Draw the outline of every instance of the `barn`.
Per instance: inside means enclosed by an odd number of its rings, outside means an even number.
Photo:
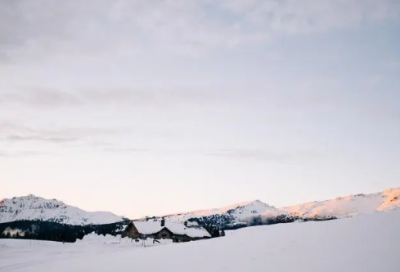
[[[177,222],[168,222],[163,219],[160,221],[131,221],[126,228],[123,234],[123,237],[129,237],[133,239],[142,239],[146,238],[163,239],[170,239],[176,242],[185,242],[197,240],[210,238],[212,236],[204,228],[197,226],[191,226]]]

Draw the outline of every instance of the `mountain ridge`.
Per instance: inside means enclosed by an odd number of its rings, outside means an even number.
[[[337,217],[347,217],[362,214],[368,214],[376,212],[393,210],[394,209],[400,208],[400,187],[395,188],[389,188],[377,193],[367,194],[359,194],[343,196],[321,201],[309,202],[291,206],[283,207],[281,209],[300,216],[322,216],[333,215]]]
[[[195,221],[201,224],[214,224],[220,227],[243,226],[258,224],[266,222],[292,222],[298,219],[310,219],[317,218],[321,219],[336,218],[341,218],[373,213],[378,212],[389,211],[400,208],[400,188],[390,188],[381,192],[370,194],[360,194],[338,197],[322,201],[315,201],[284,207],[277,208],[259,200],[247,201],[213,209],[208,209],[163,215],[136,219],[139,220],[160,220],[162,217],[172,221]],[[105,224],[119,222],[126,219],[109,212],[88,212],[76,207],[68,205],[61,201],[54,199],[51,200],[31,195],[9,199],[4,199],[0,201],[0,223],[24,220],[41,220],[73,225]]]
[[[68,205],[61,201],[54,199],[47,199],[30,194],[30,195],[0,200],[0,223],[13,222],[15,221],[30,220],[46,221],[71,225],[89,225],[93,224],[96,225],[113,223],[125,220],[125,219],[110,212],[105,212],[101,211],[97,212],[88,212],[74,206]]]
[[[255,225],[293,222],[297,220],[328,220],[355,216],[393,210],[400,208],[400,188],[390,188],[377,193],[349,195],[321,201],[315,201],[289,206],[277,208],[259,200],[249,201],[231,205],[220,208],[179,213],[150,217],[153,220],[159,220],[163,218],[174,221],[195,221],[200,224],[207,225],[216,225],[222,228],[232,228]],[[138,220],[145,220],[143,217]]]

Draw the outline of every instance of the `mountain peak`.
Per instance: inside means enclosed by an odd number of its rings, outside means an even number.
[[[384,211],[388,211],[400,208],[400,188],[389,188],[379,193],[369,194],[361,194],[345,196],[323,201],[316,201],[278,209],[263,202],[259,199],[239,203],[219,208],[166,215],[164,217],[174,220],[181,221],[195,218],[200,219],[220,220],[221,222],[240,223],[248,221],[249,219],[257,217],[272,218],[282,215],[289,216],[298,216],[307,218],[318,217],[335,217],[339,218]],[[123,221],[123,218],[107,212],[87,212],[76,207],[70,206],[62,202],[55,199],[47,199],[31,194],[26,196],[14,197],[11,199],[4,199],[0,201],[0,223],[24,220],[40,220],[56,222],[73,225],[100,224],[105,224]]]
[[[231,224],[231,225],[244,223],[254,219],[257,220],[259,217],[272,219],[281,216],[311,218],[317,217],[322,218],[330,218],[334,217],[339,218],[390,210],[400,208],[400,188],[391,188],[379,193],[371,194],[362,194],[340,197],[334,199],[322,201],[316,201],[283,208],[278,208],[269,205],[258,199],[250,201],[242,202],[220,208],[206,210],[202,210],[165,216],[171,220],[184,220],[193,219],[203,221],[208,221],[213,223],[218,222],[221,224]]]
[[[363,214],[369,214],[381,211],[391,210],[400,208],[400,188],[390,188],[378,193],[368,194],[362,194],[350,195],[322,201],[316,201],[282,208],[282,209],[295,214],[308,217],[322,216],[348,217]]]
[[[105,224],[123,221],[123,218],[108,212],[87,212],[76,207],[67,205],[63,202],[53,199],[47,199],[30,194],[30,195],[18,197],[14,197],[11,199],[3,199],[0,203],[0,223],[25,220],[41,220],[73,225],[101,224]]]

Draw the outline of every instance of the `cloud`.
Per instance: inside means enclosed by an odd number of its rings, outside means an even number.
[[[68,142],[73,142],[78,140],[79,138],[64,137],[62,136],[58,137],[54,136],[55,137],[44,135],[47,133],[45,132],[41,132],[44,134],[40,135],[41,134],[33,135],[9,135],[5,137],[1,138],[4,139],[2,140],[15,142],[20,141],[40,141],[57,143]]]
[[[365,21],[381,21],[389,19],[398,19],[400,15],[400,5],[398,1],[394,0],[385,0],[381,1],[369,0],[312,0],[300,1],[292,0],[270,1],[254,0],[250,1],[232,0],[221,1],[224,8],[232,13],[237,15],[239,22],[248,29],[255,31],[274,33],[278,32],[283,33],[299,33],[315,31],[326,31],[332,29],[352,26],[356,26]]]
[[[57,154],[52,152],[36,151],[30,150],[26,150],[24,151],[1,151],[0,154],[0,159],[1,157],[8,158],[12,158],[29,157],[33,157],[47,155],[53,155]]]
[[[106,152],[116,153],[125,154],[136,153],[153,152],[155,151],[149,148],[135,148],[129,147],[123,148],[125,147],[107,147],[103,149]]]
[[[277,150],[254,149],[244,148],[240,149],[236,148],[224,149],[206,149],[176,148],[172,149],[164,148],[149,148],[120,147],[115,146],[111,147],[107,147],[103,149],[104,151],[119,154],[127,154],[146,153],[156,155],[179,155],[203,157],[212,157],[231,160],[269,161],[270,162],[283,162],[301,160],[320,159],[324,157],[322,153],[314,151],[298,150],[289,151]]]
[[[9,89],[4,89],[0,90],[0,105],[14,105],[31,106],[42,109],[65,107],[75,107],[93,104],[109,104],[125,102],[144,102],[152,99],[148,94],[139,91],[123,89],[103,90],[82,90],[79,92],[70,92],[64,91],[54,88],[22,87],[17,87],[11,90]]]
[[[0,105],[9,105],[13,106],[18,105],[33,107],[41,109],[52,109],[62,107],[77,107],[91,105],[112,105],[119,104],[140,105],[153,103],[157,99],[149,93],[136,90],[126,89],[118,89],[104,90],[100,89],[94,90],[83,90],[73,92],[69,91],[69,92],[56,89],[32,87],[17,87],[10,91],[5,89],[0,90]]]
[[[49,107],[56,108],[62,106],[78,105],[82,103],[77,96],[66,92],[55,89],[33,87],[31,88],[24,87],[12,91],[0,90],[0,105],[11,104],[33,105],[40,108],[45,107]]]
[[[150,89],[120,88],[113,88],[109,89],[95,88],[82,89],[67,91],[60,90],[56,88],[24,87],[16,87],[12,89],[0,89],[0,106],[5,105],[14,106],[33,107],[39,109],[49,109],[83,107],[94,105],[107,106],[151,107],[170,106],[176,106],[180,104],[197,104],[210,103],[213,101],[221,101],[219,95],[215,92],[204,90],[201,91],[181,88],[171,89],[162,88],[157,90]]]
[[[200,48],[215,48],[262,42],[272,38],[277,34],[294,34],[357,26],[364,22],[378,22],[400,18],[400,2],[396,0],[306,0],[302,1],[292,0],[221,0],[217,1],[155,0],[140,1],[124,0],[55,1],[49,0],[14,0],[16,1],[0,1],[0,59],[41,58],[54,55],[71,57],[72,55],[83,57],[108,53],[127,55],[139,53],[150,48],[162,50],[173,50],[177,52],[196,50]]]
[[[94,128],[64,128],[58,129],[36,128],[32,128],[28,126],[6,122],[2,122],[4,123],[0,123],[0,141],[7,142],[31,142],[64,143],[77,142],[82,140],[86,140],[91,137],[103,135],[116,135],[124,132],[126,130],[116,129]]]
[[[289,152],[285,151],[280,151],[257,149],[221,149],[203,153],[207,156],[219,157],[224,158],[230,159],[249,160],[268,161],[277,162],[297,160],[311,159],[316,158],[321,158],[321,154],[317,154],[317,152],[305,151],[293,151]]]

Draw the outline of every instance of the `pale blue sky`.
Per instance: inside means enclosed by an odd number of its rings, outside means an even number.
[[[106,210],[132,217],[215,207],[258,198],[277,207],[354,193],[379,191],[388,187],[400,187],[400,82],[400,0],[279,1],[268,0],[172,1],[72,1],[56,2],[48,0],[28,1],[0,1],[0,198],[31,194],[59,199],[87,210]]]

